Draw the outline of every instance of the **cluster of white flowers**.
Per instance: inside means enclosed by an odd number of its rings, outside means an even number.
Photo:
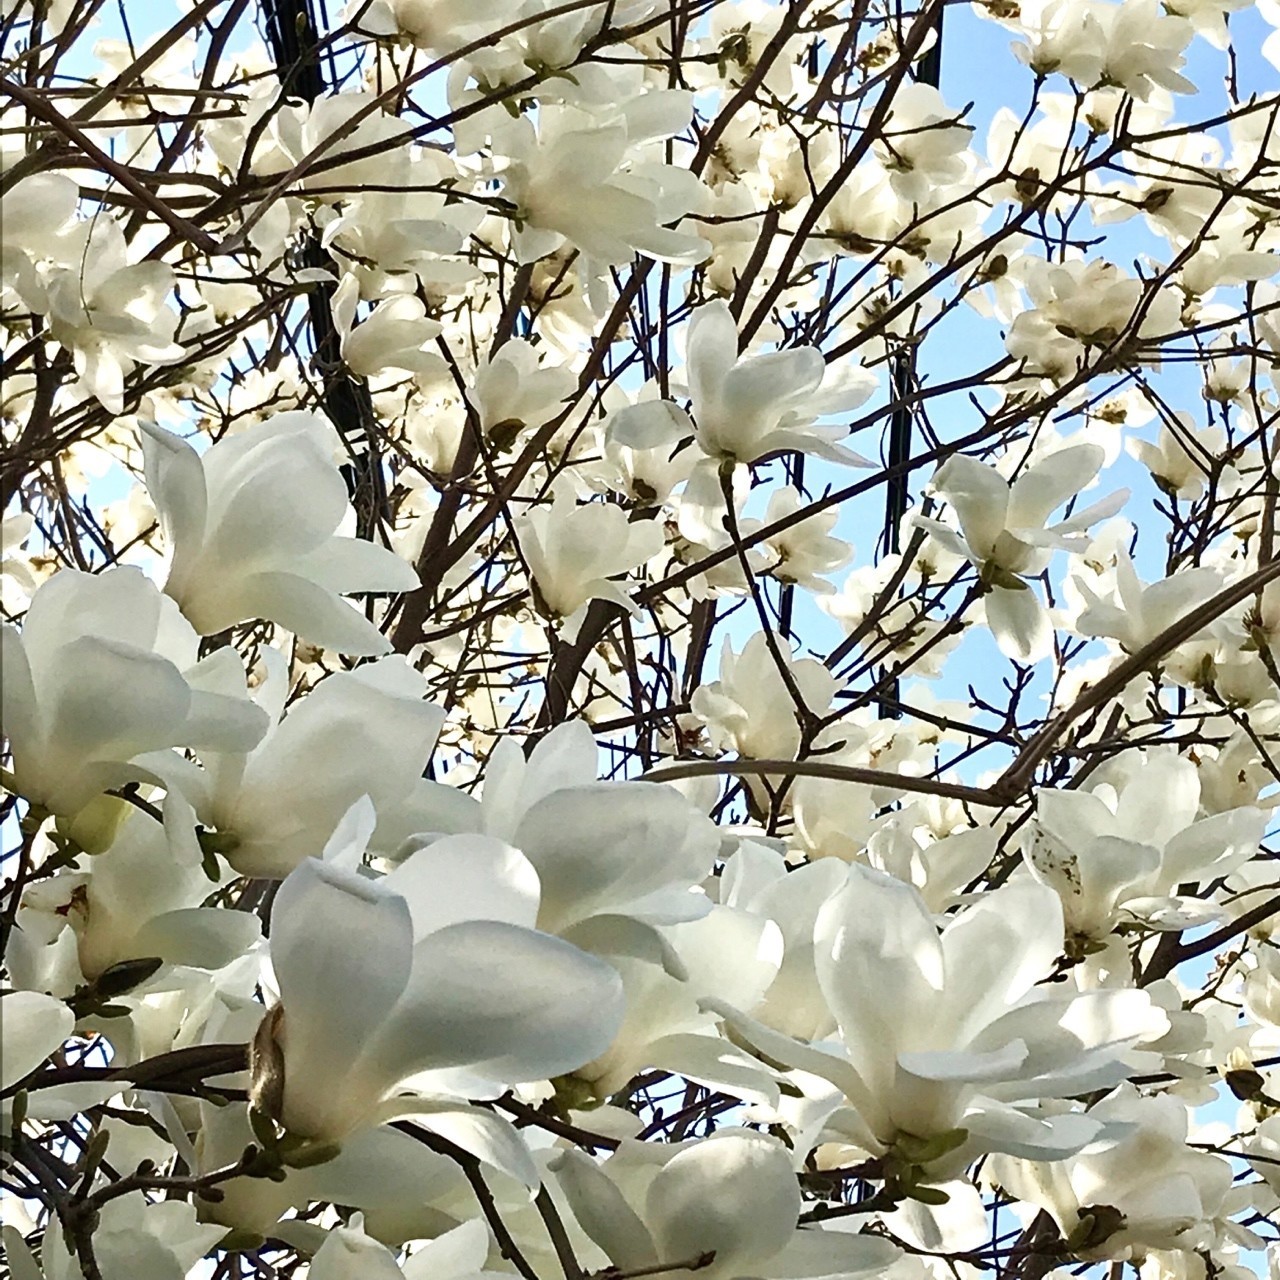
[[[342,15],[305,0],[134,6],[115,40],[100,4],[15,0],[3,13],[0,122],[0,729],[0,1226],[11,1280],[634,1280],[655,1275],[725,1280],[1064,1280],[1096,1267],[1149,1280],[1240,1280],[1280,1262],[1280,848],[1270,846],[1280,784],[1280,8],[1271,0],[982,0],[969,11],[835,0],[353,0]],[[992,50],[991,97],[969,104],[937,74],[940,40]]]

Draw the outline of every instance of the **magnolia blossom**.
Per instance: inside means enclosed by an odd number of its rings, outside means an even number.
[[[1129,653],[1135,652],[1160,635],[1190,611],[1214,595],[1224,584],[1218,571],[1209,567],[1194,568],[1150,584],[1142,584],[1128,554],[1121,549],[1115,556],[1114,591],[1109,599],[1093,589],[1100,583],[1091,583],[1081,574],[1072,577],[1071,582],[1085,602],[1075,621],[1075,629],[1082,635],[1110,637]]]
[[[713,1280],[761,1280],[861,1274],[881,1270],[901,1255],[895,1246],[881,1238],[797,1226],[801,1201],[789,1151],[776,1137],[743,1129],[726,1129],[706,1139],[683,1145],[662,1164],[645,1166],[641,1149],[627,1145],[602,1166],[571,1150],[556,1158],[552,1167],[578,1222],[620,1272],[643,1269],[696,1270]]]
[[[1050,527],[1049,514],[1084,488],[1101,469],[1105,454],[1098,445],[1079,444],[1056,451],[1025,470],[1011,484],[995,468],[962,455],[954,455],[936,472],[931,487],[948,501],[960,526],[960,533],[933,519],[918,518],[917,523],[954,553],[964,556],[977,566],[988,592],[985,600],[986,618],[1003,653],[1019,661],[1036,662],[1047,656],[1052,644],[1052,630],[1042,605],[1023,578],[1044,570],[1055,547],[1071,547],[1073,536],[1117,510],[1128,496],[1123,490]]]
[[[1198,819],[1200,782],[1192,762],[1168,753],[1150,755],[1133,769],[1118,790],[1105,782],[1093,790],[1041,790],[1037,798],[1037,814],[1024,841],[1024,854],[1033,874],[1061,896],[1068,933],[1079,939],[1104,937],[1122,918],[1140,918],[1159,928],[1183,928],[1203,920],[1206,906],[1195,899],[1180,899],[1180,886],[1193,885],[1233,872],[1256,852],[1267,824],[1267,814],[1248,806]]]
[[[863,403],[876,387],[875,376],[855,364],[829,370],[820,351],[812,347],[799,347],[740,359],[737,324],[726,303],[714,301],[697,309],[689,326],[686,358],[695,436],[700,447],[712,458],[748,464],[768,454],[791,449],[857,465],[870,465],[837,443],[847,432],[847,428],[816,425],[815,418],[847,412]]]
[[[274,650],[260,655],[266,674],[255,691],[255,700],[272,718],[272,725],[252,752],[206,754],[204,770],[185,769],[174,781],[184,788],[204,822],[218,830],[217,844],[238,874],[270,878],[282,878],[327,841],[343,814],[364,795],[371,799],[380,825],[371,840],[378,851],[390,853],[419,828],[419,809],[431,792],[421,777],[434,748],[444,714],[423,699],[424,681],[398,657],[388,657],[348,672],[334,672],[282,715],[290,686],[285,662]]]
[[[501,132],[499,146],[508,160],[501,173],[504,195],[515,207],[514,241],[520,261],[532,262],[556,250],[566,240],[603,264],[622,264],[638,253],[666,261],[689,262],[704,255],[707,243],[693,233],[668,228],[701,202],[703,189],[687,170],[645,159],[636,144],[677,133],[687,125],[692,111],[692,95],[676,90],[644,95],[654,99],[641,110],[598,116],[568,106],[544,105],[536,124],[526,116],[512,122]],[[636,137],[635,125],[643,123],[649,136]]]
[[[1078,1150],[1099,1131],[1099,1123],[1082,1114],[1040,1111],[1021,1100],[1071,1096],[1123,1080],[1134,1068],[1133,1045],[1167,1031],[1168,1021],[1143,990],[1066,991],[1040,985],[1063,948],[1063,923],[1057,894],[1026,879],[988,893],[948,921],[941,933],[916,890],[891,877],[855,864],[848,868],[846,883],[818,913],[814,934],[817,979],[839,1028],[840,1040],[806,1045],[782,1036],[720,1001],[707,1001],[769,1058],[808,1074],[817,1089],[806,1122],[868,1153],[885,1152],[903,1140],[967,1139],[971,1149],[1003,1151],[1039,1160]]]
[[[1114,1126],[1117,1135],[1100,1138],[1073,1157],[1057,1163],[1033,1162],[996,1157],[989,1176],[1019,1200],[1040,1206],[1050,1213],[1079,1256],[1090,1259],[1141,1257],[1152,1249],[1190,1249],[1205,1246],[1212,1235],[1210,1221],[1222,1207],[1232,1181],[1232,1167],[1220,1156],[1188,1149],[1188,1110],[1171,1095],[1143,1097],[1131,1086],[1122,1086],[1091,1109],[1091,1115]]]
[[[504,1085],[541,1080],[576,1068],[607,1046],[621,1017],[620,982],[611,967],[534,928],[539,892],[537,873],[519,853],[499,844],[478,848],[470,860],[451,858],[448,850],[423,849],[406,865],[381,880],[359,874],[358,863],[373,827],[372,807],[364,800],[353,809],[321,858],[307,858],[285,879],[275,899],[271,921],[271,960],[281,1000],[264,1019],[256,1043],[256,1097],[290,1132],[309,1139],[340,1141],[351,1131],[415,1110],[414,1099],[392,1096],[412,1074],[457,1066]]]
[[[800,715],[805,711],[814,716],[826,714],[841,683],[824,665],[811,658],[794,659],[784,652],[782,656],[791,682],[785,680],[763,633],[756,632],[738,654],[726,637],[720,660],[720,678],[698,688],[691,702],[693,712],[708,728],[716,744],[750,758],[794,758],[802,742]],[[805,705],[797,709],[789,683],[798,691]]]
[[[90,851],[104,849],[126,808],[121,801],[103,801],[91,815],[86,807],[108,790],[141,779],[157,779],[173,747],[246,752],[261,738],[266,726],[265,714],[247,702],[204,689],[205,663],[197,663],[198,638],[171,602],[136,569],[118,568],[96,576],[68,569],[53,576],[35,595],[20,631],[7,625],[0,629],[3,652],[3,722],[12,753],[15,788],[29,801],[69,821],[82,818],[70,831]]]
[[[70,1035],[75,1024],[75,1016],[64,1002],[38,992],[18,990],[6,993],[0,1006],[5,1028],[5,1049],[0,1077],[0,1086],[7,1091],[41,1065]]]
[[[572,616],[591,599],[608,600],[634,611],[634,606],[623,589],[611,579],[638,568],[660,551],[664,541],[662,529],[653,521],[630,522],[621,507],[598,503],[578,504],[570,492],[560,488],[549,506],[535,507],[516,521],[517,534],[540,601],[551,615],[564,618]]]
[[[540,427],[559,413],[563,403],[572,393],[575,380],[571,369],[556,364],[539,365],[539,350],[523,339],[513,339],[502,346],[496,354],[478,367],[472,385],[467,391],[467,400],[477,416],[481,430],[498,444],[508,443],[519,430]]]
[[[88,226],[83,250],[69,255],[75,263],[51,274],[47,287],[50,328],[54,337],[71,351],[77,373],[84,388],[114,415],[124,412],[124,380],[138,364],[169,365],[181,360],[185,349],[173,340],[178,316],[164,304],[176,281],[173,267],[156,259],[129,264],[125,236],[116,222],[107,217]]]
[[[319,418],[309,413],[285,413],[222,440],[201,454],[181,439],[156,426],[143,423],[143,447],[148,485],[173,555],[165,589],[200,633],[210,635],[258,616],[274,621],[312,642],[355,655],[387,652],[391,646],[372,623],[340,598],[340,593],[358,591],[408,591],[418,584],[412,568],[389,550],[358,538],[334,536],[349,509],[345,485],[332,458],[339,445],[335,431]]]
[[[439,323],[426,317],[426,308],[419,298],[407,295],[395,295],[381,300],[359,325],[355,325],[355,312],[360,296],[359,282],[353,275],[343,277],[331,303],[335,324],[341,337],[340,352],[343,360],[357,377],[369,377],[388,369],[428,376],[440,375],[446,368],[443,357],[425,347],[442,331]]]
[[[86,980],[93,981],[111,967],[131,960],[150,959],[214,970],[235,961],[261,937],[260,922],[249,913],[231,912],[203,905],[213,889],[195,829],[195,815],[179,792],[169,792],[163,803],[163,824],[138,810],[128,814],[109,849],[93,858],[87,870],[62,872],[27,897],[18,918],[26,934],[34,934],[32,915],[46,912],[57,930],[65,926],[74,931],[80,972]]]
[[[798,584],[821,594],[833,593],[835,589],[823,576],[843,566],[852,558],[853,550],[848,543],[829,535],[839,520],[839,513],[835,509],[820,513],[769,537],[765,544],[776,558],[767,570],[770,576],[782,582]],[[773,491],[764,518],[764,524],[768,525],[801,511],[804,504],[799,493],[788,485]]]
[[[149,1201],[141,1191],[113,1198],[103,1205],[93,1235],[94,1262],[102,1280],[166,1280],[188,1274],[225,1233],[223,1227],[198,1223],[194,1206],[180,1200]],[[84,1272],[59,1231],[50,1232],[45,1238],[39,1265],[18,1233],[7,1225],[2,1230],[12,1276],[17,1280],[69,1280]]]

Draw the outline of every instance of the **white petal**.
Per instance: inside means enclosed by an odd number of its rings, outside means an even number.
[[[628,903],[673,883],[687,889],[711,873],[719,843],[714,826],[673,789],[655,784],[601,782],[554,791],[531,807],[519,824],[515,840],[538,871],[542,887],[541,927],[553,932],[596,913],[624,908]]]
[[[221,625],[211,629],[220,630],[237,622],[258,618],[276,622],[311,643],[351,656],[374,656],[390,652],[391,644],[356,607],[342,600],[337,594],[293,573],[263,572],[247,577],[236,586],[235,607],[219,617]]]
[[[540,1186],[541,1178],[528,1147],[517,1129],[501,1115],[491,1111],[454,1102],[405,1099],[399,1113],[412,1116],[415,1123],[440,1135],[496,1169],[532,1189]]]
[[[653,1239],[645,1225],[627,1202],[618,1186],[603,1172],[598,1164],[579,1151],[567,1150],[556,1157],[550,1165],[580,1226],[620,1270],[654,1266],[660,1260]]]
[[[694,1259],[707,1252],[714,1252],[714,1276],[761,1274],[767,1261],[782,1251],[794,1233],[802,1200],[787,1148],[778,1139],[746,1130],[725,1130],[678,1153],[655,1175],[647,1196],[645,1216],[663,1261],[673,1263]]]
[[[1039,662],[1051,654],[1054,634],[1047,615],[1032,588],[1014,589],[995,586],[985,598],[986,618],[1001,654],[1022,664]]]
[[[451,925],[423,939],[415,948],[412,981],[393,1021],[384,1027],[372,1051],[382,1071],[402,1079],[410,1070],[464,1065],[504,1083],[531,1082],[573,1071],[606,1050],[621,1022],[623,1000],[620,979],[611,967],[556,938],[500,922],[472,921]]]
[[[464,834],[444,837],[409,855],[384,881],[387,887],[402,895],[410,905],[416,941],[451,924],[471,920],[493,920],[532,928],[538,915],[539,875],[522,851],[490,836]]]
[[[0,1086],[6,1089],[32,1072],[71,1035],[75,1022],[74,1014],[62,1001],[36,991],[14,991],[0,998],[0,1012],[4,1026],[4,1047]]]
[[[976,555],[983,560],[990,557],[1001,534],[1005,530],[1010,498],[1010,486],[995,469],[964,455],[955,455],[941,466],[932,481],[932,488],[941,494],[956,513],[965,539]]]
[[[307,1272],[308,1280],[403,1280],[403,1274],[394,1256],[386,1246],[361,1232],[345,1227],[339,1227],[330,1231],[324,1243],[316,1253]]]
[[[771,1260],[768,1269],[770,1280],[807,1280],[814,1277],[845,1277],[888,1268],[902,1256],[902,1251],[889,1241],[876,1236],[840,1231],[825,1231],[815,1227],[806,1227],[796,1231],[791,1240],[781,1253]]]
[[[204,472],[199,455],[186,441],[156,425],[140,420],[138,424],[140,430],[146,486],[160,518],[165,536],[176,558],[191,556],[198,552],[204,540],[208,502]]]
[[[483,1270],[490,1246],[489,1232],[483,1220],[478,1217],[469,1219],[421,1246],[401,1264],[405,1280],[475,1280],[475,1275]]]
[[[1100,470],[1105,459],[1105,452],[1099,445],[1084,443],[1060,450],[1042,459],[1018,477],[1012,485],[1008,510],[1009,528],[1042,529],[1053,511],[1086,486]]]
[[[940,1012],[944,977],[943,953],[934,920],[916,890],[892,877],[855,864],[850,866],[848,883],[819,912],[814,933],[818,979],[842,1031],[853,1064],[874,1093],[889,1097],[898,1053],[914,1027],[930,1027]]]
[[[382,1029],[406,987],[412,962],[412,924],[405,900],[372,881],[309,857],[281,885],[272,908],[270,941],[272,960],[284,1010],[285,1062],[285,1126],[305,1136],[341,1136],[380,1095],[362,1097],[353,1076],[354,1065]]]

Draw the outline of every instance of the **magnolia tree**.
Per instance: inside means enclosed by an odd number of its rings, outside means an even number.
[[[1267,840],[1280,790],[1280,93],[1280,11],[1272,0],[990,0],[943,16],[943,0],[357,0],[341,13],[304,0],[5,0],[0,51],[3,579],[3,1238],[13,1280],[609,1278],[1035,1280],[1108,1268],[1111,1280],[1238,1280],[1280,1261],[1280,876]]]

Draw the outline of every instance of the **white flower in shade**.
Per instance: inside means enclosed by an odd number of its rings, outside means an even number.
[[[1200,780],[1195,764],[1171,753],[1154,753],[1137,759],[1120,787],[1103,782],[1094,789],[1042,789],[1037,795],[1037,814],[1023,839],[1024,856],[1033,874],[1061,897],[1068,934],[1080,938],[1102,938],[1124,920],[1140,919],[1153,927],[1180,929],[1212,919],[1212,905],[1179,895],[1179,886],[1198,885],[1230,874],[1255,855],[1267,825],[1267,814],[1259,808],[1240,807],[1199,819]]]
[[[59,236],[74,218],[79,196],[77,184],[62,173],[34,173],[0,195],[0,285],[13,286],[30,307],[43,300],[43,289],[36,272],[37,263],[50,258],[61,261],[71,244],[59,242]]]
[[[917,890],[884,874],[853,863],[844,885],[818,913],[813,940],[818,980],[839,1028],[840,1040],[802,1046],[719,1000],[704,1001],[768,1057],[828,1083],[837,1092],[815,1098],[812,1124],[876,1155],[903,1141],[962,1140],[971,1154],[988,1149],[1044,1160],[1078,1150],[1099,1132],[1100,1123],[1075,1112],[1040,1112],[1026,1100],[1069,1097],[1116,1084],[1152,1056],[1134,1052],[1133,1045],[1165,1034],[1169,1022],[1145,991],[1133,989],[1078,991],[1042,984],[1061,954],[1064,938],[1058,895],[1029,879],[1007,884],[948,920],[941,932]]]
[[[37,591],[20,631],[3,626],[3,721],[12,752],[15,783],[21,796],[64,819],[72,820],[105,791],[134,780],[158,780],[170,747],[245,751],[259,741],[266,727],[266,715],[248,702],[204,689],[205,663],[197,664],[198,639],[175,605],[135,568],[116,568],[97,576],[70,569],[57,573]],[[93,852],[110,844],[112,822],[105,812],[70,832]],[[110,801],[115,820],[124,815],[124,802]]]
[[[1188,1147],[1189,1114],[1186,1105],[1172,1093],[1142,1097],[1132,1085],[1123,1085],[1090,1109],[1090,1115],[1108,1124],[1115,1136],[1103,1136],[1075,1156],[1056,1162],[1033,1162],[997,1156],[992,1162],[988,1177],[1017,1199],[1047,1210],[1078,1257],[1086,1260],[1140,1258],[1149,1251],[1210,1248],[1215,1234],[1211,1220],[1222,1208],[1232,1182],[1232,1166],[1222,1157]]]
[[[960,526],[960,533],[936,520],[920,518],[916,521],[948,549],[973,561],[989,590],[985,600],[987,621],[1003,654],[1018,661],[1035,662],[1049,655],[1054,635],[1044,608],[1022,576],[1038,574],[1048,565],[1053,549],[1075,547],[1073,537],[1118,510],[1129,494],[1123,490],[1050,527],[1049,515],[1090,483],[1102,467],[1106,455],[1099,445],[1081,444],[1065,447],[1037,461],[1010,483],[993,467],[963,455],[955,455],[940,467],[930,486],[948,502]]]
[[[519,853],[495,841],[474,849],[466,860],[429,847],[384,879],[371,879],[356,870],[375,819],[367,799],[353,808],[326,851],[326,859],[308,858],[283,882],[273,905],[269,946],[281,1002],[267,1015],[255,1041],[255,1093],[260,1103],[298,1136],[329,1142],[414,1109],[414,1099],[393,1097],[400,1085],[417,1072],[463,1067],[476,1076],[506,1085],[544,1080],[579,1067],[607,1047],[622,1017],[621,985],[612,967],[532,927],[538,911],[538,875]]]
[[[1174,416],[1178,425],[1175,431],[1168,422],[1162,422],[1157,443],[1133,439],[1128,444],[1129,450],[1150,472],[1162,489],[1184,499],[1195,499],[1203,490],[1211,469],[1221,456],[1226,444],[1225,432],[1219,427],[1198,427],[1188,413],[1179,413]]]
[[[112,414],[124,413],[124,380],[139,365],[167,365],[181,361],[185,350],[173,340],[179,317],[164,304],[175,285],[175,272],[168,264],[153,260],[129,264],[124,234],[119,225],[107,216],[86,224],[86,242],[82,251],[73,255],[73,265],[51,272],[47,287],[47,311],[51,335],[71,352],[80,384]]]
[[[480,364],[466,393],[467,401],[478,417],[482,432],[499,444],[508,443],[520,429],[541,427],[557,415],[573,392],[577,380],[569,367],[555,364],[540,365],[540,349],[524,339],[512,339],[504,344],[494,356]]]
[[[225,1233],[225,1227],[198,1223],[194,1205],[178,1199],[149,1202],[141,1190],[110,1199],[99,1209],[92,1236],[93,1257],[100,1280],[175,1280],[188,1274]],[[37,1262],[17,1232],[6,1225],[2,1233],[13,1280],[70,1280],[83,1274],[81,1262],[70,1251],[62,1231],[45,1232],[42,1238],[41,1263]]]
[[[726,637],[721,655],[719,679],[697,688],[690,703],[694,714],[707,727],[717,750],[733,750],[742,756],[755,759],[794,758],[801,745],[801,730],[793,697],[775,661],[763,632],[756,632],[737,655],[730,639]],[[795,659],[784,651],[782,657],[810,715],[825,716],[842,682],[819,661],[808,658]]]
[[[56,1050],[60,1048],[72,1031],[76,1020],[70,1008],[62,1001],[36,991],[12,990],[0,997],[0,1015],[4,1028],[4,1051],[0,1068],[0,1088],[8,1090],[35,1070]]]
[[[34,519],[28,512],[18,511],[0,521],[0,603],[6,611],[15,613],[23,610],[38,587],[27,558],[19,550],[28,539],[34,526]]]
[[[1074,575],[1070,581],[1085,603],[1076,618],[1075,629],[1080,635],[1114,638],[1126,652],[1133,653],[1161,634],[1186,614],[1221,590],[1224,584],[1221,574],[1209,566],[1187,568],[1151,584],[1141,583],[1127,550],[1117,551],[1114,575],[1115,589],[1110,598],[1103,598],[1082,576]]]
[[[265,649],[260,655],[267,672],[254,697],[272,718],[272,727],[250,754],[206,755],[204,770],[189,770],[174,778],[186,791],[204,823],[217,827],[228,863],[243,876],[281,878],[326,843],[344,813],[363,795],[369,795],[380,822],[371,842],[376,852],[391,853],[411,833],[422,829],[417,816],[422,798],[433,786],[421,780],[445,716],[439,708],[424,701],[425,679],[398,657],[388,657],[350,671],[330,674],[282,714],[288,690],[287,665],[277,652]]]
[[[853,557],[853,549],[846,541],[829,535],[841,516],[838,508],[833,508],[817,513],[767,538],[764,544],[773,559],[764,572],[782,583],[792,583],[821,594],[833,594],[836,588],[824,577],[844,565]],[[784,486],[771,493],[763,523],[767,526],[801,511],[807,505],[797,490],[790,486]]]
[[[406,592],[418,585],[414,569],[390,550],[359,538],[335,536],[349,509],[346,486],[333,459],[339,446],[335,429],[313,413],[293,412],[278,415],[222,440],[201,454],[176,436],[153,425],[141,425],[146,481],[172,554],[166,590],[200,634],[209,635],[258,617],[279,624],[314,644],[356,656],[389,652],[390,644],[363,614],[340,598],[340,592]]]
[[[727,303],[717,300],[696,308],[689,326],[686,359],[695,435],[699,446],[712,458],[748,463],[781,451],[794,450],[856,465],[871,465],[836,442],[849,433],[846,427],[816,425],[815,418],[847,412],[863,403],[876,387],[876,377],[856,363],[829,369],[820,350],[806,346],[740,358],[737,325]]]
[[[533,262],[556,251],[566,240],[600,264],[622,265],[638,253],[661,261],[696,262],[706,255],[708,243],[696,235],[669,227],[703,202],[705,190],[692,172],[674,165],[647,160],[635,144],[675,135],[692,120],[692,94],[680,90],[649,92],[644,102],[602,117],[566,105],[542,104],[536,123],[527,116],[509,123],[495,138],[495,148],[509,160],[501,172],[504,198],[515,204],[514,247],[521,262]]]
[[[385,1244],[365,1232],[364,1215],[356,1214],[348,1226],[336,1227],[328,1233],[313,1258],[307,1273],[308,1280],[483,1280],[483,1276],[498,1275],[484,1269],[490,1245],[489,1233],[481,1219],[471,1219],[416,1248],[410,1256],[398,1262],[395,1255]]]
[[[146,958],[197,968],[216,970],[238,958],[257,941],[262,930],[254,914],[202,906],[216,887],[205,873],[194,813],[180,793],[170,792],[163,800],[163,824],[138,810],[130,810],[110,848],[92,859],[86,871],[64,872],[34,888],[24,899],[20,922],[29,930],[31,914],[41,910],[75,933],[80,973],[91,982],[113,965]]]
[[[727,1129],[659,1157],[628,1144],[601,1166],[575,1150],[558,1155],[551,1166],[579,1223],[620,1272],[695,1271],[711,1280],[761,1280],[855,1275],[884,1269],[902,1255],[895,1245],[880,1237],[797,1226],[802,1203],[790,1152],[777,1138],[751,1130]]]
[[[763,1001],[751,1013],[764,1024],[801,1040],[822,1039],[835,1029],[835,1020],[819,985],[814,962],[814,928],[817,914],[845,880],[845,871],[837,860],[824,859],[789,870],[782,855],[758,843],[745,839],[727,860],[720,882],[721,902],[726,905],[742,908],[773,922],[782,934],[784,960]]]
[[[433,376],[444,372],[447,367],[442,356],[426,349],[426,345],[440,334],[443,326],[427,317],[424,303],[412,294],[393,295],[378,301],[371,313],[357,325],[354,317],[360,297],[360,283],[354,275],[344,275],[331,301],[334,324],[340,336],[340,352],[343,361],[356,377],[367,378],[387,370]]]
[[[937,88],[921,82],[910,82],[894,95],[892,109],[873,148],[884,169],[890,173],[893,190],[905,200],[924,201],[937,186],[952,185],[965,174],[965,156],[973,130],[971,126],[960,123],[961,112],[948,108]]]
[[[520,851],[536,871],[541,889],[536,925],[600,956],[625,955],[662,965],[681,976],[684,970],[660,928],[705,917],[712,904],[699,886],[712,873],[720,842],[714,824],[674,787],[637,781],[597,781],[595,739],[584,722],[564,723],[540,742],[528,761],[513,740],[503,740],[490,756],[480,802],[444,785],[426,784],[417,818],[419,832],[447,829],[453,834],[441,840],[424,834],[413,838],[412,849],[431,848],[439,858],[448,850],[465,859],[473,838],[498,839]],[[405,875],[412,875],[417,855],[408,848],[400,850]]]
[[[343,12],[358,33],[394,38],[420,49],[441,53],[451,51],[479,37],[491,26],[499,25],[505,12],[501,0],[354,0]]]
[[[558,489],[549,505],[534,507],[514,522],[522,554],[527,562],[536,595],[551,615],[567,619],[591,599],[609,600],[633,612],[635,608],[616,578],[641,566],[661,550],[665,540],[662,526],[654,520],[629,521],[627,512],[619,506],[598,502],[578,503],[568,487]]]

